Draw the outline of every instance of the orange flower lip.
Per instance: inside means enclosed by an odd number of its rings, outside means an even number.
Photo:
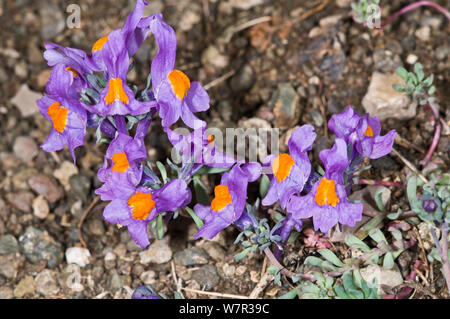
[[[108,35],[106,36],[101,38],[96,41],[92,48],[92,52],[98,51],[102,49],[105,44],[108,40]]]
[[[136,192],[134,195],[129,198],[128,203],[129,207],[132,208],[132,218],[139,220],[144,220],[148,217],[150,213],[155,207],[155,203],[152,197],[151,193]]]
[[[190,81],[188,77],[181,71],[177,70],[173,70],[168,76],[170,82],[176,95],[181,101],[186,96],[190,87]]]
[[[335,206],[339,203],[339,199],[336,192],[335,181],[333,180],[328,180],[328,179],[324,177],[320,182],[320,183],[315,196],[315,201],[319,206],[328,205]]]
[[[109,88],[107,93],[104,99],[107,104],[108,105],[112,104],[114,101],[118,100],[124,103],[124,104],[128,104],[129,103],[129,99],[124,90],[122,80],[119,78],[113,78],[111,79],[110,79],[108,84]]]
[[[288,154],[282,154],[275,158],[272,164],[273,175],[274,174],[275,175],[278,182],[284,181],[289,175],[292,167],[295,163],[295,162],[292,157]]]
[[[368,125],[366,130],[364,134],[364,135],[369,137],[373,137],[373,130],[371,126],[369,125]]]
[[[126,152],[120,152],[122,153],[117,153],[112,156],[112,160],[114,164],[113,168],[112,166],[112,171],[116,171],[120,173],[124,173],[129,167],[129,162],[125,153]]]
[[[72,72],[74,78],[75,77],[78,75],[78,72],[72,68],[70,67],[66,67],[65,70]]]
[[[227,206],[228,204],[232,203],[232,199],[229,190],[228,186],[224,185],[220,185],[216,186],[214,191],[215,193],[215,197],[212,201],[211,204],[211,208],[212,210],[217,212],[221,210]]]
[[[61,106],[59,102],[56,102],[49,106],[48,110],[48,114],[50,117],[52,121],[54,129],[60,133],[62,133],[63,132],[65,128],[67,123],[68,109],[62,106]]]

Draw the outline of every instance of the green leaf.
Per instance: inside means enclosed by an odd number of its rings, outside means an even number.
[[[408,78],[408,72],[405,68],[401,67],[398,67],[396,71],[399,76],[406,82]]]
[[[431,86],[428,91],[428,95],[433,95],[435,93],[436,89],[436,87],[435,86]]]
[[[417,198],[417,180],[416,176],[412,175],[408,178],[407,183],[407,196],[412,210],[416,212],[420,212],[421,210],[418,199]]]
[[[318,251],[324,258],[333,264],[338,267],[344,267],[345,265],[331,250],[327,249],[322,249]]]
[[[243,251],[235,255],[234,258],[237,262],[238,261],[246,257],[250,251],[251,249],[251,247],[244,249]]]
[[[393,254],[391,252],[387,252],[384,257],[383,260],[383,268],[390,269],[391,269],[395,266]]]
[[[408,72],[408,79],[415,85],[413,86],[417,86],[419,83],[419,81],[416,75],[417,74],[415,74],[412,72]]]
[[[420,63],[416,63],[414,66],[414,71],[417,77],[419,82],[423,80],[425,76],[424,77],[423,67]]]
[[[299,286],[298,286],[287,293],[277,298],[278,299],[293,299],[297,297],[298,293]]]
[[[369,232],[369,236],[376,242],[378,243],[382,243],[382,242],[386,244],[387,245],[388,243],[383,233],[380,229],[373,229],[373,230]]]
[[[229,168],[221,168],[204,166],[203,167],[199,169],[196,173],[196,175],[203,175],[208,174],[206,175],[216,174],[220,174],[229,170]]]
[[[267,194],[270,184],[270,180],[266,174],[263,174],[261,178],[259,190],[260,196],[262,198],[264,198]]]
[[[401,93],[405,92],[405,86],[403,85],[397,84],[393,84],[393,89],[398,92]]]
[[[324,261],[321,259],[317,257],[313,256],[310,256],[306,258],[304,262],[305,264],[318,267],[322,267],[321,266]]]
[[[163,214],[159,214],[157,220],[156,231],[158,240],[161,240],[164,234],[163,219]]]
[[[198,202],[203,205],[209,205],[211,201],[206,191],[206,188],[198,177],[197,175],[193,180],[194,189],[197,201]]]
[[[380,187],[380,189],[376,192],[374,197],[376,204],[378,208],[381,212],[386,212],[382,198],[383,193],[385,193],[388,189],[385,187]]]
[[[165,167],[161,162],[157,161],[156,164],[161,173],[161,174],[164,184],[167,183],[167,172]]]
[[[203,222],[197,215],[190,207],[186,207],[185,209],[189,214],[192,218],[196,225],[198,229],[202,228],[204,224]]]
[[[357,237],[352,234],[348,234],[345,239],[345,243],[350,247],[355,247],[366,253],[370,252],[371,250],[369,246]]]
[[[434,75],[433,74],[431,75],[424,80],[423,83],[425,87],[430,87],[433,83],[434,79]]]

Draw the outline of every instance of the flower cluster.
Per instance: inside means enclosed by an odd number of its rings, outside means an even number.
[[[90,53],[47,43],[44,56],[52,70],[46,93],[38,102],[40,112],[52,123],[52,129],[42,148],[48,152],[60,150],[67,145],[75,162],[75,148],[83,145],[87,127],[96,127],[98,140],[108,142],[103,166],[98,172],[98,179],[104,184],[95,191],[104,201],[110,201],[103,212],[106,221],[127,227],[134,241],[143,248],[149,246],[148,225],[163,218],[168,221],[184,208],[198,222],[199,230],[195,238],[212,238],[225,228],[233,224],[243,230],[260,225],[253,213],[248,211],[247,196],[248,185],[257,181],[265,169],[270,182],[265,196],[262,200],[263,206],[272,206],[278,203],[287,216],[266,237],[265,231],[254,232],[271,241],[280,238],[285,241],[293,228],[300,232],[303,219],[312,217],[315,229],[326,233],[337,223],[353,226],[361,217],[363,204],[351,202],[348,198],[354,168],[366,157],[375,159],[391,152],[395,131],[380,137],[381,126],[378,119],[356,114],[350,106],[343,114],[332,116],[329,126],[337,137],[333,148],[321,152],[319,156],[324,165],[323,174],[314,173],[309,157],[316,135],[311,125],[304,125],[293,132],[289,140],[289,153],[272,154],[259,163],[254,162],[246,163],[219,151],[214,142],[214,137],[207,135],[205,122],[198,119],[195,114],[210,109],[210,98],[199,82],[191,82],[187,75],[175,68],[177,42],[174,30],[164,22],[161,13],[143,17],[146,0],[138,0],[135,9],[128,17],[123,28],[113,31],[95,42]],[[168,176],[162,163],[156,163],[161,173],[161,178],[153,171],[151,163],[146,162],[147,152],[144,139],[157,113],[160,118],[162,126],[170,142],[181,156],[181,169],[168,160],[169,166],[179,174]],[[133,65],[132,58],[149,34],[153,34],[159,51],[151,62],[147,86],[142,90],[127,83],[127,74]],[[214,187],[214,196],[209,205],[196,204],[193,211],[187,207],[192,201],[190,182],[199,180],[200,169],[204,166],[223,170],[220,184]],[[187,135],[180,135],[170,127],[180,120],[193,131]]]

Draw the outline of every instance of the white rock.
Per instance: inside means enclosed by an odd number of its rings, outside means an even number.
[[[422,222],[417,226],[419,234],[421,238],[423,243],[424,249],[428,251],[435,247],[435,243],[431,233],[430,228],[433,228],[438,239],[439,237],[440,239],[440,229],[433,226],[425,222]]]
[[[145,284],[154,284],[155,282],[156,274],[154,271],[150,270],[150,271],[143,272],[140,276],[141,281]]]
[[[42,97],[42,95],[33,91],[31,91],[27,85],[23,84],[18,91],[15,96],[11,99],[11,103],[17,107],[21,113],[22,117],[26,117],[31,116],[38,113],[39,111],[36,101]]]
[[[342,15],[340,14],[338,14],[336,15],[329,16],[321,19],[320,18],[319,25],[324,28],[329,28],[335,25],[342,19]]]
[[[228,1],[231,6],[231,7],[243,10],[248,10],[253,7],[264,3],[264,0],[244,0],[246,1],[238,0],[230,0]]]
[[[80,266],[80,267],[84,267],[88,264],[90,263],[90,253],[88,249],[79,247],[72,247],[67,249],[65,253],[66,259],[68,264],[76,264]]]
[[[152,244],[146,250],[139,253],[140,263],[145,265],[151,263],[162,264],[167,262],[171,260],[172,256],[172,252],[170,248],[166,239],[162,240],[157,240]]]
[[[48,215],[50,211],[49,206],[46,200],[42,194],[34,199],[32,204],[33,210],[33,214],[37,217],[41,219],[45,219]]]
[[[33,138],[32,138],[28,136],[18,136],[15,140],[13,147],[13,149],[15,156],[19,158],[23,161],[25,162],[29,162],[35,158],[38,154],[39,150],[37,145]]]
[[[370,285],[375,277],[377,281],[379,294],[385,291],[381,288],[381,284],[391,288],[395,287],[403,283],[403,278],[397,266],[392,269],[385,269],[377,265],[369,265],[369,266],[360,270],[361,275],[366,282]]]
[[[409,54],[407,57],[406,62],[411,65],[415,64],[417,62],[418,58],[417,56],[413,54]]]
[[[188,31],[192,29],[194,25],[200,22],[201,20],[201,16],[197,13],[190,10],[184,13],[180,20],[179,25],[182,31]]]
[[[372,78],[368,90],[362,101],[362,104],[366,112],[372,116],[376,116],[381,120],[392,118],[402,120],[413,118],[416,114],[417,103],[411,101],[407,94],[398,92],[393,89],[393,84],[404,84],[403,80],[395,73],[391,74],[383,74],[376,71],[372,76]]]
[[[353,0],[336,0],[336,3],[339,8],[343,8],[350,7],[350,5],[352,1]]]
[[[212,66],[217,69],[222,69],[229,65],[229,60],[228,56],[224,55],[222,55],[217,47],[213,45],[210,45],[202,54],[201,60],[203,64],[209,65]]]
[[[57,178],[64,187],[67,192],[71,189],[69,182],[70,177],[74,175],[78,174],[78,169],[73,163],[68,161],[64,161],[59,168],[55,170],[53,174],[55,178]]]
[[[422,41],[428,41],[430,38],[431,32],[431,28],[428,26],[424,26],[416,30],[415,34],[417,38],[418,38]]]

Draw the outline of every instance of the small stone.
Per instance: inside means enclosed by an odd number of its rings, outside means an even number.
[[[88,177],[83,175],[77,174],[76,175],[72,175],[69,179],[69,183],[73,193],[81,199],[85,201],[86,201],[89,193],[90,193],[91,183],[91,179]]]
[[[253,86],[255,81],[254,77],[254,73],[253,69],[249,64],[245,64],[242,68],[239,69],[236,75],[232,77],[230,84],[231,85],[231,89],[235,92],[240,92],[249,90]]]
[[[25,61],[21,61],[17,63],[14,68],[14,72],[16,76],[23,80],[24,79],[28,76],[28,72],[27,65]]]
[[[35,288],[37,292],[46,297],[50,296],[54,296],[57,295],[60,289],[58,285],[56,278],[55,280],[56,274],[56,272],[48,270],[44,270],[38,274],[35,279]]]
[[[112,274],[108,277],[108,286],[109,290],[113,290],[114,291],[120,289],[124,286],[124,282],[122,277],[118,275],[118,273],[114,270]]]
[[[105,229],[103,221],[98,219],[91,219],[88,223],[88,228],[91,233],[96,236],[103,236],[105,233]]]
[[[139,253],[140,263],[145,265],[151,263],[162,264],[170,261],[172,257],[172,251],[169,245],[168,246],[168,241],[164,239],[165,240],[157,240],[150,245],[147,249]]]
[[[269,106],[273,111],[275,117],[274,124],[276,128],[285,129],[291,128],[293,126],[299,121],[300,114],[299,97],[297,93],[292,86],[288,82],[283,84],[279,84],[277,91],[275,91],[269,103]]]
[[[25,162],[29,162],[35,158],[38,154],[38,148],[36,142],[31,137],[25,136],[20,136],[15,139],[13,149],[15,156]]]
[[[28,181],[30,188],[37,193],[44,196],[48,201],[52,204],[56,202],[63,197],[64,193],[62,188],[59,185],[56,179],[52,177],[43,174],[39,174],[30,178]]]
[[[63,14],[59,7],[54,5],[50,3],[47,3],[41,6],[39,11],[41,19],[41,34],[44,41],[47,41],[55,37],[64,31],[65,27],[65,19]]]
[[[0,239],[0,255],[7,255],[14,254],[19,251],[19,246],[17,241],[15,237],[11,235],[8,234],[3,236]]]
[[[431,35],[431,28],[428,26],[424,26],[416,30],[415,35],[418,38],[422,41],[424,41],[424,42],[429,40]]]
[[[51,70],[45,70],[41,72],[40,72],[38,76],[37,77],[37,84],[40,88],[44,88],[45,87],[47,82],[49,81]]]
[[[228,56],[224,55],[222,55],[217,47],[213,45],[210,45],[202,54],[201,60],[203,64],[207,66],[211,66],[215,69],[220,70],[224,68],[229,65],[229,60]]]
[[[19,210],[26,213],[31,213],[32,209],[31,208],[34,197],[32,193],[31,192],[27,192],[21,191],[22,192],[13,193],[9,193],[5,195],[5,197],[9,203]]]
[[[59,168],[54,171],[53,176],[58,179],[60,183],[64,186],[65,191],[70,191],[71,188],[69,182],[70,177],[76,174],[78,174],[78,169],[73,163],[68,161],[64,161],[60,166]]]
[[[37,114],[39,111],[36,101],[42,97],[42,95],[33,91],[31,91],[27,85],[23,84],[18,91],[15,96],[11,99],[11,103],[18,108],[20,112],[22,117],[28,117]]]
[[[400,84],[404,81],[396,74],[383,74],[375,72],[372,77],[368,90],[362,101],[362,104],[366,112],[373,116],[377,116],[381,121],[389,118],[403,120],[413,118],[416,114],[417,103],[411,101],[407,94],[396,92],[391,85],[396,84]]]
[[[430,228],[431,227],[434,229],[435,233],[438,238],[440,237],[440,229],[437,228],[425,222],[422,222],[417,226],[419,234],[422,239],[424,249],[428,251],[435,247],[434,240],[431,233]]]
[[[450,45],[447,45],[445,44],[440,46],[435,49],[435,55],[437,59],[441,61],[443,60],[450,55]]]
[[[264,0],[248,0],[244,1],[240,0],[228,0],[229,5],[233,8],[235,8],[243,10],[248,10],[255,6],[256,6],[260,5],[264,3]]]
[[[247,270],[247,267],[242,265],[238,266],[236,270],[236,274],[237,276],[241,276],[244,275]]]
[[[24,234],[19,237],[20,250],[26,257],[28,261],[34,264],[38,263],[42,260],[47,260],[47,268],[54,268],[61,263],[63,257],[63,253],[61,244],[57,242],[45,231],[41,231],[29,225]]]
[[[33,200],[32,208],[33,206],[33,214],[37,217],[41,219],[46,219],[50,211],[49,205],[48,204],[44,197],[44,196],[41,195],[37,197]]]
[[[418,57],[417,56],[413,54],[409,54],[407,57],[406,62],[411,65],[415,64],[418,60]]]
[[[397,266],[392,269],[387,269],[383,268],[378,265],[369,265],[369,266],[360,270],[361,275],[365,281],[371,284],[376,277],[378,286],[378,290],[380,294],[386,292],[380,287],[383,285],[388,287],[393,288],[403,283],[403,278]]]
[[[22,298],[26,295],[30,295],[34,294],[35,291],[34,280],[32,276],[26,276],[21,280],[15,288],[13,293],[15,298]]]
[[[213,259],[218,262],[223,261],[225,257],[226,253],[224,249],[217,243],[210,241],[206,241],[202,246],[202,247],[207,253]]]
[[[13,291],[14,290],[9,287],[3,286],[5,287],[0,287],[0,299],[12,299],[14,296]]]
[[[116,265],[116,256],[115,254],[111,252],[107,252],[104,258],[105,268],[107,269],[111,269],[115,267]]]
[[[199,23],[201,20],[201,16],[197,13],[191,10],[187,10],[182,16],[179,22],[179,26],[181,30],[186,32],[187,31],[191,30],[195,24]]]
[[[256,271],[252,271],[254,270],[250,271],[250,277],[251,281],[255,283],[259,283],[260,277],[260,273]]]
[[[219,284],[220,279],[215,266],[211,265],[205,265],[199,269],[194,271],[192,275],[192,278],[203,288],[208,291],[212,289]]]
[[[0,275],[1,275],[9,279],[12,279],[16,277],[19,266],[19,260],[13,255],[1,256],[0,254]]]
[[[228,277],[233,277],[236,271],[236,267],[234,265],[230,265],[227,263],[225,263],[222,268],[224,275]]]
[[[323,124],[323,120],[324,122],[322,115],[319,111],[315,110],[313,110],[312,112],[311,110],[310,116],[312,120],[315,127],[321,127]]]
[[[90,257],[91,255],[88,249],[79,247],[71,247],[66,250],[65,254],[66,260],[68,264],[76,264],[81,267],[84,267],[90,263]]]
[[[339,8],[345,8],[350,7],[352,0],[336,0],[336,3]]]
[[[197,266],[206,264],[208,261],[208,256],[202,249],[194,248],[190,248],[182,251],[179,251],[174,254],[174,258],[175,262],[184,266],[188,267],[193,266]]]
[[[151,271],[146,271],[141,274],[139,278],[145,284],[150,284],[150,285],[155,283],[156,275],[156,274],[154,271],[150,270]]]
[[[336,14],[338,15],[334,15],[323,18],[319,20],[319,25],[323,28],[329,28],[334,26],[342,19],[342,15],[340,14]]]
[[[13,176],[12,179],[13,186],[15,190],[21,190],[28,191],[30,188],[28,184],[28,179],[40,173],[34,168],[25,168],[20,171]]]

